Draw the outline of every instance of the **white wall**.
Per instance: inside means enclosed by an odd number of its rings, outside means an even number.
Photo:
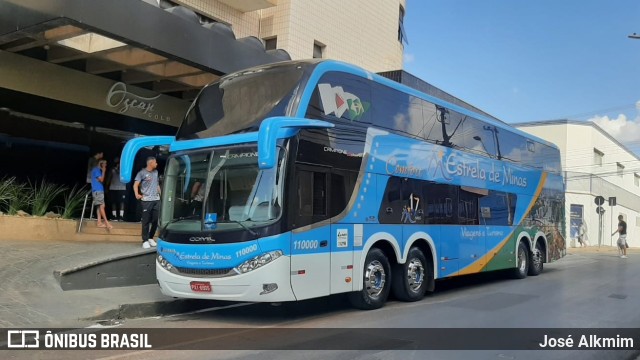
[[[630,247],[640,247],[640,187],[635,185],[635,169],[640,169],[640,159],[611,138],[594,124],[586,122],[578,123],[570,121],[563,122],[541,122],[533,125],[517,126],[522,130],[556,144],[561,152],[563,169],[566,175],[566,222],[567,246],[580,246],[576,239],[570,239],[570,204],[583,205],[584,213],[583,217],[587,224],[590,245],[598,246],[598,231],[599,221],[594,200],[597,195],[605,197],[616,196],[618,204],[611,208],[606,200],[604,206],[602,245],[616,245],[617,235],[612,239],[611,235],[617,227],[617,216],[624,213],[627,224],[627,240]],[[594,163],[594,147],[604,154],[601,166]],[[617,175],[617,161],[625,166],[622,176]]]
[[[312,58],[314,41],[326,45],[323,57],[352,63],[373,72],[378,72],[403,69],[403,46],[398,40],[399,6],[405,7],[405,12],[410,11],[405,5],[406,0],[378,0],[374,2],[367,0],[278,0],[277,6],[251,12],[243,13],[215,0],[173,0],[196,11],[218,20],[231,24],[237,38],[255,36],[263,39],[277,36],[277,48],[286,50],[294,60]]]

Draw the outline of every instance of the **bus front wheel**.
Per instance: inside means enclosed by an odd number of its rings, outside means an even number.
[[[389,262],[383,251],[377,248],[373,248],[367,254],[363,270],[363,290],[356,292],[349,293],[349,300],[354,307],[364,310],[371,310],[381,308],[385,304],[389,294],[391,282],[391,270]]]
[[[513,271],[513,277],[517,279],[522,279],[526,277],[528,273],[530,264],[529,260],[530,258],[528,249],[524,242],[521,241],[518,246],[516,261],[517,259],[516,267]]]
[[[413,247],[408,251],[407,261],[403,264],[399,264],[393,274],[392,290],[395,297],[402,301],[412,302],[421,300],[424,296],[429,282],[431,278],[431,267],[427,262],[426,258],[422,251],[417,247]]]

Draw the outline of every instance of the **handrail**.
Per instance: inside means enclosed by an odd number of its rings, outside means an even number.
[[[82,211],[78,226],[77,233],[80,233],[81,231],[82,226],[86,209],[86,205],[88,200],[89,193],[86,193],[84,201]]]

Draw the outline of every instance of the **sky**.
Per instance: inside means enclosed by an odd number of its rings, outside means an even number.
[[[628,35],[640,32],[640,0],[407,0],[404,23],[408,41],[404,48],[404,70],[508,123],[561,119],[594,121],[616,138],[636,152],[640,154],[640,39],[629,39]]]

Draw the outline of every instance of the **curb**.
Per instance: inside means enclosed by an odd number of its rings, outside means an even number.
[[[188,299],[176,299],[172,300],[132,304],[122,304],[116,309],[109,310],[99,315],[80,319],[83,320],[102,322],[109,322],[117,320],[144,318],[182,314],[210,308],[214,307],[218,305],[225,306],[236,304],[236,302],[224,302],[212,300]]]
[[[155,247],[150,249],[145,249],[136,251],[132,253],[117,255],[98,260],[91,261],[85,264],[79,265],[66,269],[53,271],[54,278],[59,281],[61,277],[72,273],[84,270],[103,264],[114,261],[125,259],[156,252]]]
[[[53,276],[64,291],[73,290],[83,290],[120,287],[144,285],[152,284],[156,283],[155,270],[155,260],[156,249],[143,249],[131,253],[111,256],[79,265],[66,269],[53,271]]]

